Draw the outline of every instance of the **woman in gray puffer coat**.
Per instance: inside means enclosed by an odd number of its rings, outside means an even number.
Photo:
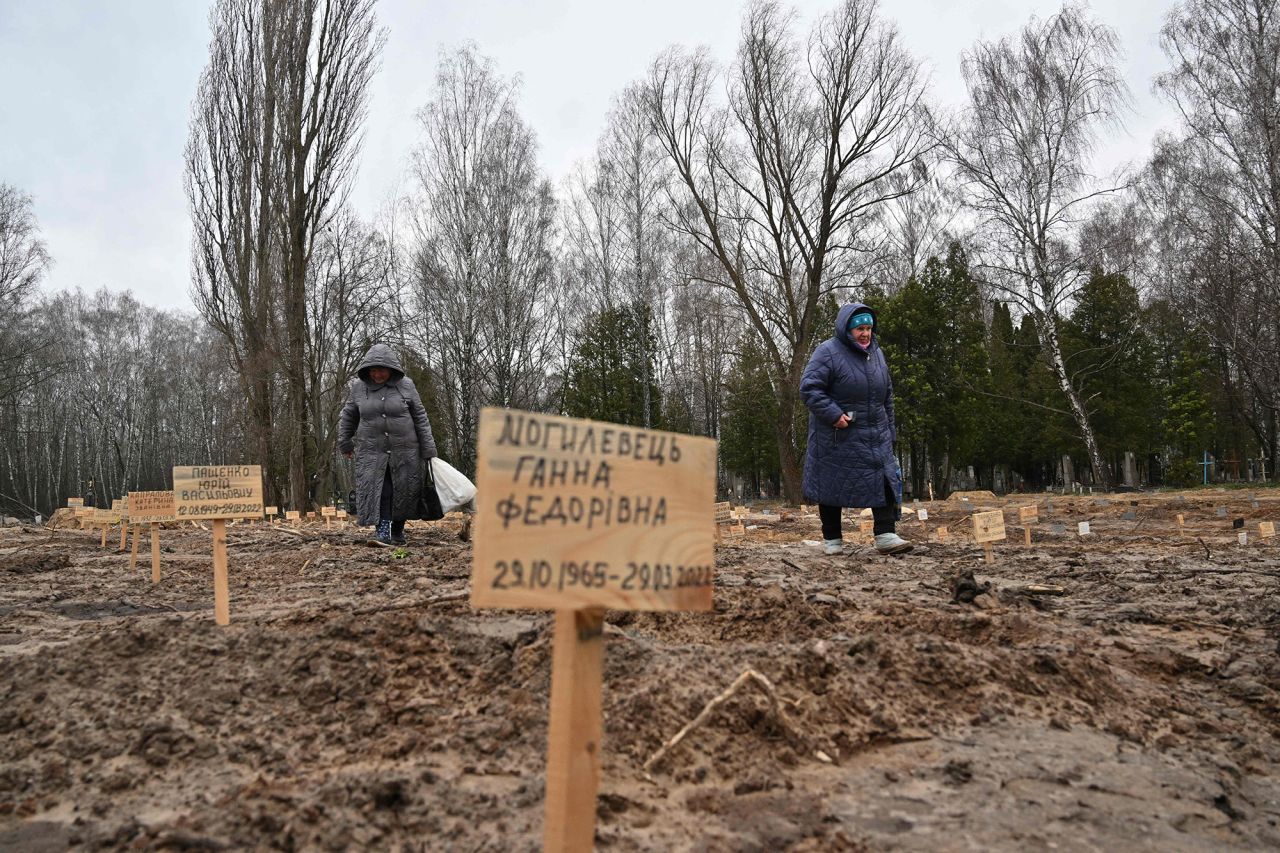
[[[841,507],[872,508],[876,549],[882,555],[909,552],[913,545],[896,534],[896,522],[900,515],[901,477],[892,449],[896,436],[892,384],[886,360],[875,337],[876,313],[863,303],[850,303],[839,308],[833,336],[817,347],[802,376],[800,394],[810,412],[803,492],[818,504],[827,554],[842,552]]]
[[[349,458],[355,453],[356,505],[360,525],[377,525],[376,541],[383,545],[404,544],[404,524],[407,519],[416,518],[426,461],[436,456],[436,447],[424,406],[412,380],[405,376],[398,356],[386,344],[374,344],[359,365],[356,378],[348,385],[348,400],[340,413],[338,427],[338,449]]]

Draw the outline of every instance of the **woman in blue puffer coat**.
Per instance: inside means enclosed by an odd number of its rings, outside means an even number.
[[[819,505],[826,554],[842,552],[841,507],[872,508],[876,550],[884,555],[907,552],[914,546],[896,534],[896,522],[900,515],[901,474],[892,450],[896,436],[892,384],[885,358],[875,338],[876,314],[862,302],[841,306],[835,324],[835,334],[817,347],[803,374],[799,391],[810,413],[803,485],[804,494]]]

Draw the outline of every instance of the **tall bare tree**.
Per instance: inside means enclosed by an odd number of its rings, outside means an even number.
[[[692,237],[720,266],[706,280],[733,293],[764,347],[779,412],[774,426],[785,494],[792,502],[801,499],[800,466],[795,431],[799,381],[816,335],[825,334],[829,318],[817,316],[820,298],[853,279],[860,269],[859,258],[878,242],[877,210],[884,202],[915,190],[915,180],[891,185],[890,176],[907,173],[926,145],[917,118],[924,87],[917,63],[906,53],[893,27],[879,20],[874,0],[846,0],[816,23],[805,45],[795,39],[793,15],[776,2],[754,2],[746,11],[737,59],[727,76],[727,106],[715,103],[716,70],[706,53],[669,49],[652,65],[644,94],[651,122],[678,178],[678,189],[671,198],[672,226]]]
[[[8,184],[0,183],[0,396],[7,396],[17,391],[24,382],[23,365],[32,354],[32,343],[22,331],[26,326],[26,310],[39,282],[51,264],[51,258],[42,239],[31,196]]]
[[[1280,298],[1280,4],[1273,0],[1186,0],[1170,13],[1161,32],[1161,45],[1171,61],[1171,70],[1157,78],[1157,87],[1178,107],[1183,119],[1182,138],[1164,140],[1151,164],[1155,185],[1167,190],[1160,213],[1169,225],[1164,235],[1181,234],[1193,238],[1165,256],[1185,273],[1174,280],[1180,301],[1199,307],[1217,346],[1222,346],[1258,407],[1249,424],[1273,460],[1280,451],[1280,314],[1274,309]]]
[[[990,286],[1034,318],[1043,349],[1081,435],[1097,481],[1105,486],[1110,480],[1081,390],[1065,363],[1059,325],[1079,288],[1087,282],[1091,258],[1082,257],[1076,231],[1093,200],[1118,188],[1100,182],[1089,172],[1090,158],[1102,130],[1116,121],[1127,101],[1127,90],[1116,67],[1118,43],[1113,30],[1090,19],[1082,8],[1070,5],[1046,20],[1032,19],[1016,37],[978,43],[962,56],[969,101],[956,123],[937,125],[936,139],[967,188],[967,202],[979,219],[978,268]]]
[[[308,470],[315,465],[314,450],[308,454],[310,422],[306,363],[308,270],[315,240],[341,207],[353,175],[367,103],[367,91],[385,36],[376,26],[374,0],[218,0],[211,13],[210,59],[197,90],[186,156],[186,183],[194,224],[195,301],[206,318],[227,338],[250,405],[257,453],[270,470],[273,489],[279,490],[280,457],[286,456],[289,503],[302,510],[308,502]],[[283,391],[288,417],[278,417],[276,396]]]
[[[536,407],[544,403],[546,373],[560,331],[545,308],[554,279],[551,249],[555,208],[550,186],[536,166],[536,137],[517,111],[518,84],[500,77],[492,61],[480,56],[472,45],[441,56],[434,97],[419,114],[423,138],[412,155],[417,194],[411,199],[414,237],[414,286],[421,315],[416,342],[431,365],[447,423],[443,435],[459,466],[470,470],[474,463],[474,439],[479,409],[485,404]]]

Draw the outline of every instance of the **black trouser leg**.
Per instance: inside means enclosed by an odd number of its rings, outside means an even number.
[[[392,498],[393,486],[389,467],[385,472],[381,495],[379,516],[380,520],[390,520],[392,511]]]
[[[819,513],[824,540],[842,539],[841,524],[841,507],[822,504],[819,504]]]
[[[874,525],[873,529],[874,535],[880,535],[886,533],[894,533],[896,529],[896,521],[899,516],[899,509],[896,502],[896,495],[886,479],[885,484],[885,505],[880,507],[873,507],[872,512]]]
[[[400,537],[403,533],[406,522],[407,521],[402,519],[400,520],[393,520],[391,524],[391,535],[394,537]]]

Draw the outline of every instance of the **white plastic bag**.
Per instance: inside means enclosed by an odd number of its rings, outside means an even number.
[[[443,512],[447,513],[456,510],[472,501],[476,494],[476,487],[467,477],[441,458],[436,457],[431,460],[431,469]]]

